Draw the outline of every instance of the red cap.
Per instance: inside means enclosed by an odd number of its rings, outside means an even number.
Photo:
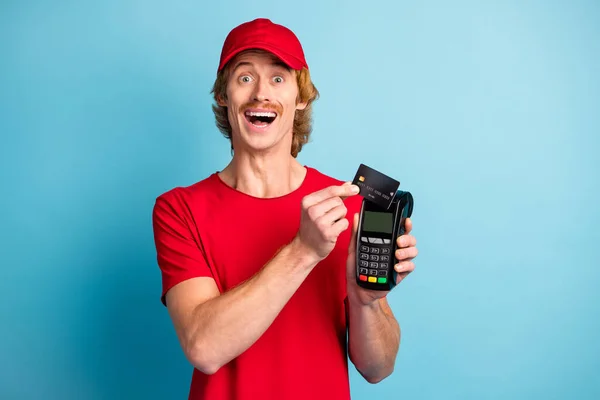
[[[267,51],[275,55],[291,68],[297,70],[308,67],[301,44],[295,34],[289,29],[281,25],[275,24],[268,19],[260,18],[242,24],[234,28],[228,35],[223,46],[218,70],[220,71],[225,65],[230,60],[237,54],[242,51],[250,49],[259,49]]]

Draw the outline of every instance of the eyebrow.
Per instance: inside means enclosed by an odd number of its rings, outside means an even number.
[[[279,60],[277,60],[277,61],[272,64],[279,67],[280,67],[288,71],[289,72],[291,72],[292,69],[287,65],[281,61]]]
[[[232,70],[232,73],[236,71],[239,67],[244,66],[252,66],[253,64],[249,62],[238,62],[234,67]]]

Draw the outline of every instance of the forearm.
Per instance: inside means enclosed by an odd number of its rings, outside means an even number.
[[[190,346],[189,356],[200,369],[207,373],[212,373],[248,349],[267,329],[316,264],[317,260],[311,259],[295,241],[277,252],[274,258],[249,280],[229,291],[201,304],[194,309],[188,342]]]
[[[367,381],[375,383],[380,381],[392,373],[400,342],[400,328],[385,298],[383,298],[369,305],[364,305],[348,299],[349,317],[349,355],[356,368]]]

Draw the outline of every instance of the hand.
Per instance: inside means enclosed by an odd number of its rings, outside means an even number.
[[[357,302],[363,305],[368,305],[387,295],[390,291],[383,291],[371,290],[360,287],[356,282],[356,238],[358,226],[358,220],[359,214],[354,214],[353,229],[348,250],[347,267],[347,292],[349,301]],[[393,266],[397,273],[396,284],[399,284],[409,274],[415,269],[415,265],[412,260],[417,256],[418,252],[416,245],[416,238],[409,233],[412,231],[412,222],[409,217],[405,219],[405,233],[397,238],[397,243],[398,249],[395,254],[395,258],[399,261]]]
[[[397,244],[398,248],[395,253],[395,257],[399,262],[395,264],[394,268],[398,274],[397,275],[396,284],[398,284],[415,269],[415,265],[412,260],[417,257],[418,253],[416,246],[416,238],[409,233],[412,231],[412,222],[409,217],[405,219],[405,234],[397,238]]]
[[[355,195],[359,192],[359,187],[346,183],[338,186],[332,186],[310,194],[306,196],[302,199],[302,206],[300,226],[299,230],[294,240],[298,243],[302,245],[307,252],[314,257],[314,261],[318,262],[327,257],[334,247],[340,234],[348,228],[349,222],[345,217],[347,210],[343,202],[345,198]]]

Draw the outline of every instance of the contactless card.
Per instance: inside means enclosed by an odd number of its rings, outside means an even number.
[[[360,195],[385,209],[388,209],[392,202],[399,186],[400,186],[400,182],[387,176],[382,173],[363,164],[360,165],[352,183],[360,188]]]

